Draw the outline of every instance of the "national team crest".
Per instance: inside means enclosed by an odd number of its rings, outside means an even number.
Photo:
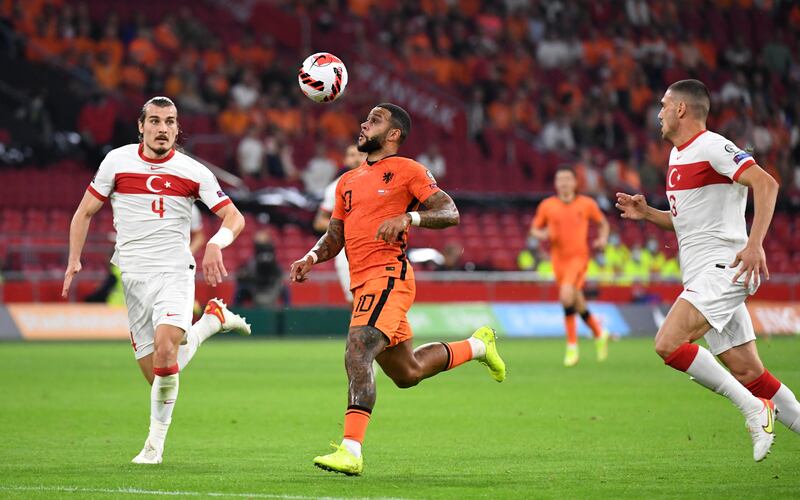
[[[393,178],[394,176],[395,175],[391,172],[385,172],[383,175],[383,181],[388,184]]]

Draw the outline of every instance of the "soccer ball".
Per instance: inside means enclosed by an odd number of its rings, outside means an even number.
[[[305,59],[299,71],[298,80],[302,92],[311,99],[317,102],[332,102],[342,95],[348,83],[348,74],[345,66],[339,58],[329,53],[321,52],[312,55]]]

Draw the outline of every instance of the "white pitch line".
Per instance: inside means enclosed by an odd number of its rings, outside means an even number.
[[[255,498],[289,500],[366,500],[370,497],[342,497],[290,495],[261,493],[242,493],[179,491],[147,490],[136,488],[89,488],[65,486],[0,486],[0,491],[31,491],[77,493],[99,493],[114,494],[168,496],[180,496],[248,498]],[[383,497],[375,497],[375,500],[406,500],[401,498]]]

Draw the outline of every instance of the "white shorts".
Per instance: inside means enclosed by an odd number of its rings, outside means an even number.
[[[350,279],[349,264],[344,249],[335,257],[335,268],[346,299],[351,303],[353,302],[353,295],[350,289]]]
[[[146,273],[122,273],[122,281],[128,315],[132,346],[137,360],[151,354],[154,350],[155,331],[158,325],[165,324],[175,326],[187,332],[191,326],[194,300],[195,276],[194,270],[188,269],[184,272]]]
[[[743,285],[744,278],[740,277],[736,283],[731,282],[737,269],[712,267],[686,284],[679,297],[691,303],[706,319],[713,328],[704,335],[710,351],[716,356],[732,348],[756,339],[754,329],[745,301],[748,296],[754,294],[758,287],[752,284],[748,290]]]

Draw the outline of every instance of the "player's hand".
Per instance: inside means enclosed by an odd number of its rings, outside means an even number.
[[[545,241],[549,239],[549,233],[547,228],[543,228],[539,229],[538,228],[534,228],[530,230],[530,235],[537,239],[541,241]]]
[[[63,299],[64,298],[68,298],[68,294],[73,278],[77,273],[81,271],[82,267],[80,261],[69,263],[67,268],[65,272],[65,276],[61,295]]]
[[[410,217],[408,214],[404,213],[383,222],[378,229],[375,238],[377,240],[382,240],[390,244],[396,244],[399,240],[403,232],[407,229],[410,224]]]
[[[648,205],[645,197],[641,194],[631,195],[624,193],[616,193],[617,201],[615,205],[617,209],[621,211],[621,217],[626,219],[635,220],[641,220],[645,218],[647,213]]]
[[[732,268],[740,266],[732,282],[736,282],[740,276],[744,275],[744,284],[745,288],[749,288],[751,281],[757,286],[760,282],[760,273],[763,272],[767,280],[769,280],[769,272],[767,266],[765,253],[762,246],[748,243],[741,251],[737,253],[734,260],[729,266]]]
[[[313,258],[308,255],[303,258],[294,262],[291,266],[290,275],[290,281],[295,282],[303,282],[307,280],[307,276],[313,265]]]
[[[206,244],[206,249],[202,264],[205,282],[213,287],[222,282],[223,278],[228,275],[223,263],[222,252],[219,246],[213,243]]]
[[[599,237],[598,237],[593,241],[592,246],[595,249],[601,250],[604,249],[607,245],[607,238]]]

